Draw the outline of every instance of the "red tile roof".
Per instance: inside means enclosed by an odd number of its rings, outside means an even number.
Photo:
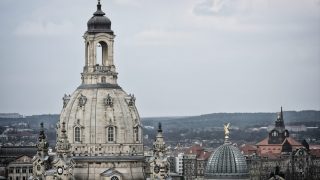
[[[268,140],[269,138],[268,137],[256,144],[257,146],[264,145],[268,145]]]
[[[241,152],[245,155],[249,155],[253,154],[257,152],[257,147],[254,145],[248,144],[244,144],[239,147],[239,148]]]
[[[204,150],[202,146],[198,145],[193,145],[192,147],[188,148],[185,152],[185,154],[194,154],[198,156],[200,155],[201,151],[203,151]]]
[[[291,144],[293,146],[301,146],[303,145],[292,138],[290,137],[285,138],[288,140],[289,144]],[[282,143],[283,144],[285,141]]]
[[[191,154],[196,155],[196,157],[197,159],[206,160],[209,158],[212,152],[211,152],[204,150],[204,148],[202,146],[198,145],[193,145],[192,147],[188,148],[185,152],[185,154]]]
[[[310,154],[318,158],[320,157],[320,145],[309,145]]]
[[[206,160],[211,156],[212,152],[204,151],[202,151],[199,156],[198,159],[205,160]]]
[[[269,144],[268,141],[269,137],[266,138],[255,145],[260,146],[264,146],[273,145],[271,146],[278,145],[283,145],[285,143],[286,139],[290,145],[295,146],[301,146],[303,145],[292,138],[290,137],[285,138],[283,142],[280,144]]]

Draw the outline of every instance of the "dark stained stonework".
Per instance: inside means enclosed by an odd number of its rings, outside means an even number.
[[[107,89],[105,88],[110,89],[122,89],[119,85],[106,83],[103,83],[99,84],[84,84],[80,85],[77,89],[93,89],[100,88]]]

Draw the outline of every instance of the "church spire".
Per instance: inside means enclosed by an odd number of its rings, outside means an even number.
[[[162,152],[160,153],[164,154],[165,152],[165,144],[162,132],[162,127],[160,121],[158,124],[158,130],[157,130],[158,132],[156,136],[155,142],[153,144],[155,154],[156,153]]]
[[[102,6],[100,2],[100,0],[98,0],[97,9],[97,10],[94,14],[94,16],[104,16],[105,14],[102,10],[101,6],[102,8]]]
[[[285,128],[284,122],[283,111],[283,109],[281,105],[281,110],[278,114],[277,120],[275,122],[275,127],[283,129]]]
[[[162,126],[160,122],[158,124],[158,132],[161,132],[162,134]]]
[[[40,140],[41,139],[45,139],[46,137],[44,131],[44,125],[42,121],[40,124],[39,138],[39,142]]]
[[[63,122],[62,125],[61,132],[58,136],[57,145],[56,144],[57,154],[58,154],[62,156],[67,156],[69,155],[71,146],[68,140],[68,138],[66,132],[65,126],[65,122]]]
[[[153,158],[149,159],[152,161],[149,161],[151,172],[151,179],[166,179],[169,175],[169,164],[167,160],[166,153],[166,147],[162,132],[162,127],[160,121],[158,124],[158,132],[156,136],[155,141],[153,144]]]
[[[40,124],[40,126],[39,137],[37,147],[38,151],[37,149],[39,155],[43,157],[47,155],[48,153],[48,149],[49,145],[46,139],[46,136],[44,130],[44,125],[42,121]]]

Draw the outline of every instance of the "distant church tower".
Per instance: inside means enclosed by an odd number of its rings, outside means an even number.
[[[85,45],[85,59],[83,71],[81,75],[82,82],[72,95],[65,95],[63,99],[63,107],[58,125],[58,134],[60,141],[66,142],[65,145],[70,143],[70,149],[66,148],[65,157],[63,152],[61,158],[67,158],[69,153],[72,159],[71,164],[76,163],[72,169],[74,178],[78,180],[84,179],[123,180],[139,180],[145,179],[144,172],[144,167],[145,159],[143,153],[142,131],[140,118],[135,105],[135,97],[126,93],[117,83],[118,74],[114,64],[114,33],[111,29],[111,21],[105,15],[101,8],[100,0],[98,1],[97,8],[92,17],[87,24],[87,30],[84,35]],[[63,129],[65,125],[65,134]],[[67,141],[63,140],[67,137]]]
[[[49,145],[47,141],[44,129],[44,126],[42,122],[40,125],[40,129],[37,147],[37,153],[33,158],[33,174],[31,178],[29,179],[45,179],[46,171],[51,168],[50,164],[51,160],[48,153],[48,149]]]
[[[282,107],[281,106],[281,110],[278,114],[278,116],[275,122],[275,127],[269,132],[269,136],[268,143],[271,144],[282,144],[285,139],[285,138],[289,137],[289,133],[288,130],[285,129],[283,113]]]
[[[169,174],[169,163],[166,154],[166,147],[163,136],[162,131],[161,123],[159,123],[158,130],[158,132],[156,136],[155,141],[153,144],[153,156],[150,158],[149,163],[151,173],[150,178],[152,180],[161,180],[170,179]]]
[[[53,172],[46,177],[47,180],[53,179],[66,180],[74,180],[73,171],[73,170],[75,163],[71,157],[70,150],[71,147],[66,134],[65,123],[64,121],[62,124],[61,132],[60,132],[58,137],[57,138],[56,151],[56,155],[51,163]]]

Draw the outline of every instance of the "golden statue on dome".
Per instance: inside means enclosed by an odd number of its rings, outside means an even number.
[[[225,141],[228,141],[230,132],[230,123],[226,123],[228,124],[224,124],[224,129],[225,137]]]

